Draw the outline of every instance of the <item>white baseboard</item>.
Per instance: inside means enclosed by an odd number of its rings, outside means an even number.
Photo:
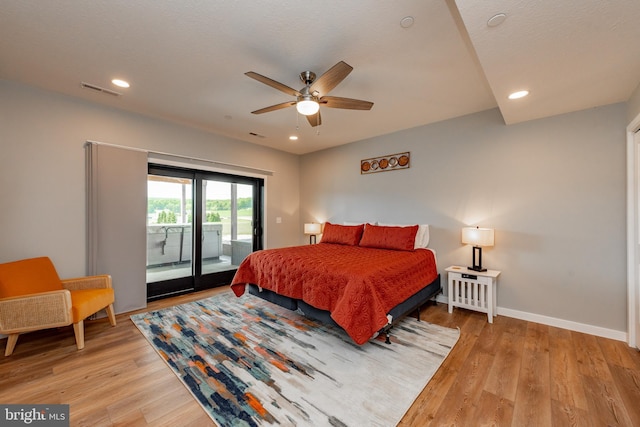
[[[574,331],[625,342],[628,342],[628,333],[624,331],[619,331],[581,323],[551,317],[537,314],[520,311],[497,306],[497,314],[504,316],[532,322]],[[444,304],[448,304],[448,298],[441,294],[437,296],[436,301]]]

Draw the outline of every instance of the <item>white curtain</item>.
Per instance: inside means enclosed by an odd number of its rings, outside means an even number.
[[[88,274],[111,274],[115,293],[115,312],[120,313],[146,307],[146,226],[147,204],[147,171],[148,166],[147,153],[142,151],[87,141],[86,148],[87,165],[88,251]]]

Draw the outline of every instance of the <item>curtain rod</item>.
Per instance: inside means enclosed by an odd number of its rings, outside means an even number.
[[[101,141],[86,140],[85,146],[87,144],[103,145],[106,146],[134,151],[143,152],[148,154],[164,156],[185,160],[201,162],[219,166],[255,172],[267,175],[274,175],[273,171],[264,169],[260,169],[252,167],[206,159],[183,155],[169,153],[130,147],[110,143],[100,142]]]

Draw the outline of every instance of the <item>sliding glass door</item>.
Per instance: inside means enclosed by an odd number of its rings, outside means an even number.
[[[150,165],[148,179],[147,254],[147,295],[150,300],[212,287],[230,283],[237,267],[249,253],[262,248],[262,217],[263,179],[162,166]]]
[[[203,207],[203,243],[202,260],[203,272],[214,272],[220,267],[220,263],[212,249],[212,241],[206,236],[211,235],[213,239],[220,235],[220,241],[225,243],[221,250],[227,249],[222,264],[227,270],[230,266],[237,267],[247,254],[253,251],[254,231],[254,215],[253,208],[254,202],[253,185],[205,179],[203,185],[204,202]]]

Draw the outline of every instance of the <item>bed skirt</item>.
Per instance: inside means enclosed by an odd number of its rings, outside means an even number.
[[[332,319],[329,311],[319,309],[310,305],[306,302],[278,294],[270,290],[260,288],[256,285],[248,283],[247,288],[250,294],[257,296],[265,300],[293,311],[297,311],[305,316],[323,323],[341,327]],[[392,308],[389,312],[390,323],[379,332],[383,333],[387,333],[390,328],[404,317],[414,312],[418,313],[418,320],[420,308],[442,291],[440,276],[439,273],[436,278],[429,284],[403,302]]]

